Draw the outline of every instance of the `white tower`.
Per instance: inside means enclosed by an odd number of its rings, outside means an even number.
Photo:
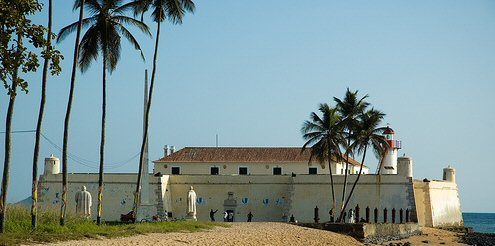
[[[391,128],[387,126],[383,133],[389,145],[389,147],[386,152],[384,157],[380,172],[382,174],[397,174],[397,163],[398,151],[401,147],[401,142],[394,139],[395,132]]]
[[[452,182],[455,183],[455,169],[449,165],[449,166],[443,169],[443,180],[448,182]]]
[[[44,175],[53,174],[59,174],[60,172],[60,160],[52,154],[51,153],[50,157],[45,158],[44,171]]]

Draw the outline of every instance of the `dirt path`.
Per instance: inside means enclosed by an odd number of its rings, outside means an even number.
[[[112,245],[116,246],[149,245],[157,246],[164,245],[238,245],[251,245],[256,246],[269,245],[273,246],[278,245],[343,245],[350,246],[364,244],[351,237],[327,231],[301,227],[284,223],[266,222],[240,223],[232,223],[230,228],[218,227],[208,231],[189,233],[158,233],[121,238],[97,240],[97,239],[74,241],[67,241],[49,245],[89,246]],[[413,245],[465,245],[458,242],[458,233],[432,228],[422,228],[423,235],[411,237],[403,240],[387,242],[380,245],[388,245],[391,243],[402,243],[409,242]]]
[[[67,241],[51,245],[77,245],[86,246],[113,245],[117,246],[138,245],[151,245],[155,246],[162,245],[251,245],[255,246],[272,245],[362,245],[360,242],[351,237],[331,232],[301,227],[283,223],[263,222],[255,222],[251,223],[233,223],[230,228],[218,228],[208,231],[192,233],[177,233],[155,234],[139,235],[130,237],[113,239],[75,241]]]

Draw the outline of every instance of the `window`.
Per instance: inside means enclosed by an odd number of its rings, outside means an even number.
[[[211,167],[210,170],[210,174],[213,175],[219,175],[219,168],[217,167]]]
[[[282,173],[282,168],[280,167],[274,167],[273,170],[273,175],[281,175]]]
[[[172,175],[179,175],[181,174],[180,169],[180,167],[171,167]]]
[[[344,173],[344,169],[342,167],[341,172],[342,176]]]
[[[239,175],[247,175],[248,173],[248,168],[246,167],[239,167]]]
[[[317,173],[317,167],[309,167],[309,174],[312,175],[316,175]]]

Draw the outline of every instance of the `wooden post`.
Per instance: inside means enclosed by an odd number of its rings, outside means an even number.
[[[376,207],[374,210],[374,223],[378,223],[378,210]]]
[[[406,218],[406,223],[410,222],[409,219],[410,221],[409,213],[409,209],[406,209],[406,216],[405,214]]]
[[[402,225],[403,221],[403,211],[402,207],[399,211],[400,222]]]
[[[355,208],[355,212],[356,220],[357,223],[361,221],[360,216],[360,209],[358,203]]]
[[[392,210],[392,223],[394,223],[395,225],[396,219],[396,210],[394,207]]]
[[[384,212],[383,221],[385,223],[387,223],[387,208],[384,208]]]
[[[314,209],[314,221],[315,223],[319,223],[319,208],[316,206]]]
[[[370,220],[370,209],[368,205],[365,210],[366,214],[365,219],[366,219],[366,223],[369,223],[370,222],[369,218]]]

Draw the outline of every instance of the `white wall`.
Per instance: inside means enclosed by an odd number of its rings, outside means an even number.
[[[109,221],[120,220],[120,214],[126,214],[132,210],[136,185],[137,174],[105,174],[104,178],[103,207],[103,219]],[[75,213],[75,193],[80,190],[82,185],[85,185],[92,196],[92,205],[91,212],[93,219],[96,219],[98,187],[98,173],[91,174],[68,174],[69,189],[68,196],[68,213]],[[39,200],[40,210],[53,209],[59,212],[61,203],[62,187],[61,183],[62,177],[60,173],[55,175],[43,175],[40,179]],[[161,184],[161,178],[150,176],[150,191],[151,197],[150,201],[155,204],[158,204],[158,197],[156,192]]]
[[[248,174],[255,175],[273,175],[273,167],[282,167],[282,175],[290,175],[291,173],[300,174],[308,174],[309,170],[309,167],[318,167],[318,174],[330,174],[328,164],[311,163],[310,165],[302,162],[286,163],[255,163],[251,162],[247,163],[171,163],[155,162],[155,166],[154,173],[159,173],[169,175],[171,174],[172,167],[180,167],[181,174],[186,175],[199,175],[210,174],[210,167],[218,167],[220,175],[237,175],[239,167],[248,167]],[[345,164],[336,163],[332,163],[332,172],[337,175],[341,174],[341,169],[345,168]],[[354,174],[359,171],[359,167],[354,167],[353,165],[349,165],[350,173]],[[363,167],[363,173],[367,174],[369,171],[367,167]]]
[[[452,226],[462,226],[463,224],[462,211],[460,205],[460,201],[457,184],[452,182],[438,181],[423,182],[419,180],[415,180],[414,183],[415,196],[418,207],[421,206],[421,213],[418,213],[418,217],[420,224],[433,227]]]

